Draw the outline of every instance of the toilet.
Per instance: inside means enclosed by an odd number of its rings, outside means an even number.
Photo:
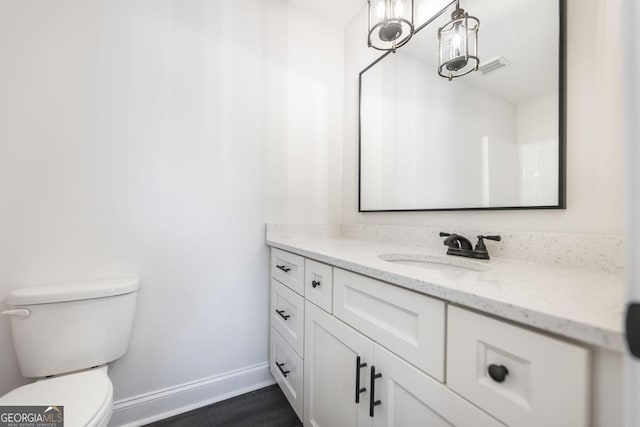
[[[11,307],[1,313],[10,317],[14,346],[21,370],[25,377],[38,378],[35,382],[15,389],[0,398],[0,406],[40,405],[45,406],[64,406],[64,426],[106,426],[110,420],[113,408],[113,386],[108,376],[108,363],[121,357],[127,351],[132,329],[139,285],[138,279],[123,279],[26,287],[13,290],[5,301]]]

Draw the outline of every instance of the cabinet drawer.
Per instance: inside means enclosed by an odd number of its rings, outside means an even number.
[[[447,380],[449,387],[509,425],[539,427],[588,426],[589,353],[586,349],[460,308],[449,305],[448,326],[448,347]]]
[[[303,357],[303,345],[304,341],[303,337],[304,325],[304,298],[283,285],[273,278],[271,280],[271,324],[289,344],[299,356]]]
[[[445,321],[445,303],[441,301],[389,284],[363,276],[335,268],[334,273],[334,298],[333,309],[334,315],[440,381],[444,381]]]
[[[308,300],[329,313],[332,313],[333,274],[333,267],[311,260],[305,259],[305,296]]]
[[[304,295],[304,258],[300,256],[287,252],[278,249],[272,248],[271,253],[271,276],[295,291],[301,295]]]
[[[270,369],[273,376],[296,413],[301,420],[303,416],[303,361],[293,350],[279,334],[274,328],[271,328],[270,351]]]

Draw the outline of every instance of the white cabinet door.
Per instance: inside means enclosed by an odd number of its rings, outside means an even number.
[[[373,369],[380,378],[375,378],[373,383],[367,384],[369,390],[373,390],[374,401],[378,404],[373,406],[373,427],[416,427],[420,426],[431,427],[449,427],[453,426],[462,427],[504,426],[493,418],[448,389],[448,388],[375,343]],[[370,379],[372,371],[370,367]]]
[[[367,390],[358,394],[360,403],[356,403],[356,389],[358,378],[360,388],[367,388],[369,381],[368,368],[373,360],[373,342],[363,336],[340,321],[307,301],[305,305],[305,349],[304,372],[304,426],[309,427],[370,427],[372,420],[368,413],[369,395]],[[361,364],[367,364],[358,369],[356,368],[358,357]]]

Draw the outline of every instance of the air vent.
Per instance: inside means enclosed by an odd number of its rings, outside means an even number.
[[[510,62],[505,58],[501,56],[497,56],[479,65],[479,70],[485,75],[496,70],[510,65]]]

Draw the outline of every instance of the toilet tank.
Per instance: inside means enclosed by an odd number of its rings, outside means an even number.
[[[139,285],[137,279],[122,279],[37,286],[15,289],[9,295],[6,302],[11,308],[2,313],[10,316],[13,342],[22,373],[27,377],[41,377],[81,370],[108,363],[121,357],[127,351],[132,329]]]

